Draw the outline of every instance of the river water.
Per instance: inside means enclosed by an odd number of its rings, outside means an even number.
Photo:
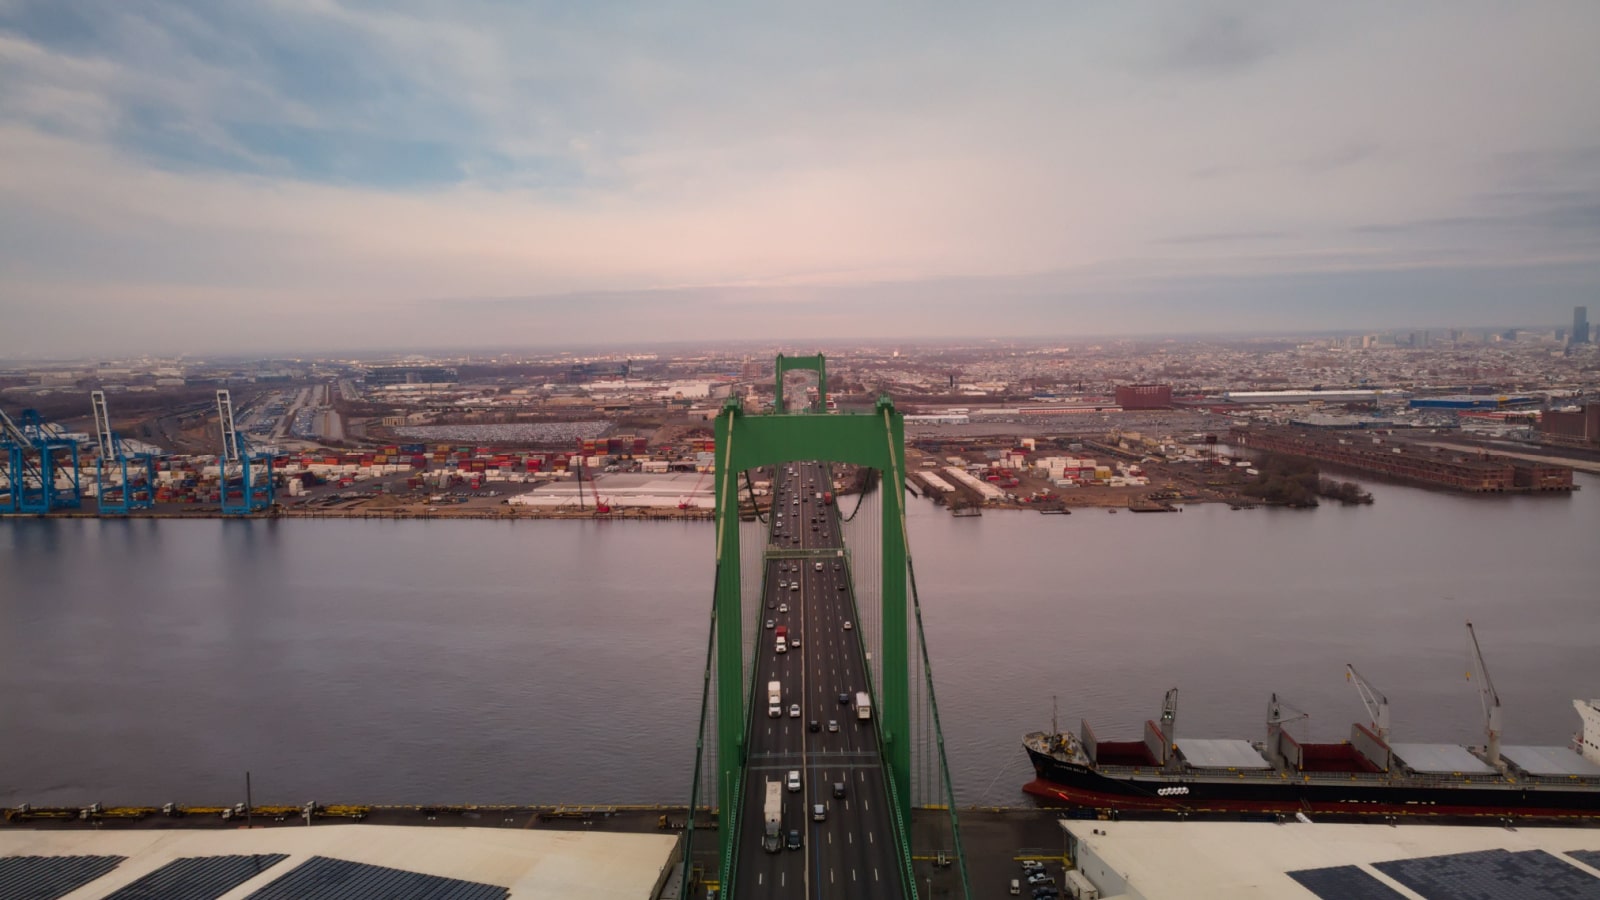
[[[259,802],[468,803],[685,803],[689,793],[712,582],[712,526],[706,523],[639,522],[14,520],[0,524],[0,804],[236,803],[250,769]],[[1290,728],[1302,740],[1342,740],[1363,710],[1342,669],[1350,661],[1391,698],[1396,740],[1469,742],[1481,739],[1479,700],[1467,672],[1465,621],[1475,622],[1504,708],[1506,743],[1564,744],[1578,724],[1570,698],[1600,695],[1600,477],[1582,476],[1574,497],[1463,497],[1374,483],[1376,506],[1299,511],[1198,506],[1173,515],[995,513],[963,520],[912,499],[909,528],[953,776],[961,803],[1018,804],[1029,772],[1018,738],[1049,725],[1055,695],[1064,728],[1087,716],[1102,739],[1135,738],[1170,686],[1180,686],[1179,736],[1260,738],[1271,691],[1312,714]]]

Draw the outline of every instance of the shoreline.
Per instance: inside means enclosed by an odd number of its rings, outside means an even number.
[[[531,520],[618,521],[715,521],[714,510],[701,508],[639,507],[613,508],[609,513],[561,508],[513,507],[499,506],[428,511],[402,508],[376,509],[283,509],[245,515],[226,515],[215,509],[142,510],[123,515],[77,510],[24,514],[0,513],[0,521],[32,519],[189,520],[386,519],[391,520],[429,519],[460,519],[514,521]],[[974,507],[984,512],[1028,512],[1048,514],[1064,514],[1076,510],[1106,509],[1134,512],[1126,496],[1073,498],[1079,501],[1053,504],[1000,503]],[[1259,501],[1207,497],[1170,500],[1172,508],[1158,511],[1176,512],[1186,505],[1221,503],[1231,505],[1243,502],[1266,507]]]

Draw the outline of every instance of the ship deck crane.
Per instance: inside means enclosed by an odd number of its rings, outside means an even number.
[[[1387,744],[1391,726],[1390,709],[1386,696],[1376,689],[1349,664],[1347,664],[1347,680],[1354,684],[1367,712],[1376,736]]]
[[[1475,667],[1467,672],[1467,677],[1470,681],[1474,668],[1480,674],[1478,688],[1485,717],[1487,737],[1486,760],[1490,765],[1498,769],[1502,767],[1500,752],[1500,742],[1502,730],[1501,717],[1501,703],[1488,672],[1472,625],[1470,621],[1466,625],[1472,654],[1471,664]]]
[[[96,494],[99,511],[105,513],[126,514],[135,509],[147,509],[155,507],[156,454],[148,452],[128,453],[120,436],[111,429],[108,409],[104,392],[97,390],[91,393],[91,402],[95,423],[98,455],[96,471]],[[120,468],[120,479],[114,492],[107,476],[110,465]],[[136,476],[143,476],[144,492],[136,490]]]
[[[5,453],[7,464],[8,512],[47,513],[55,510],[81,507],[81,487],[79,479],[79,443],[47,425],[36,409],[23,410],[21,426],[0,410],[0,450]],[[65,489],[57,489],[56,482],[58,467],[69,483]],[[58,466],[57,456],[64,453],[70,457],[70,466]]]
[[[1176,734],[1176,724],[1178,697],[1178,689],[1175,687],[1168,690],[1164,698],[1160,724],[1165,742],[1161,761],[1165,770],[1176,770],[1180,764],[1177,753]]]
[[[245,515],[270,508],[275,498],[271,455],[252,451],[245,436],[236,429],[230,393],[227,389],[219,389],[216,393],[217,405],[223,443],[222,453],[219,457],[219,490],[221,511],[228,515]],[[229,482],[232,472],[237,472],[241,481],[238,499],[230,497]]]
[[[1289,703],[1274,693],[1270,695],[1267,717],[1267,740],[1265,746],[1273,762],[1280,768],[1284,767],[1285,761],[1280,749],[1283,726],[1289,723],[1310,718],[1310,714]]]

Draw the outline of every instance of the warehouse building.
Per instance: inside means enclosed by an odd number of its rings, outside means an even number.
[[[1418,825],[1333,824],[1291,820],[1283,824],[1235,822],[1114,822],[1061,820],[1066,855],[1074,864],[1065,895],[1114,900],[1334,900],[1507,897],[1591,897],[1600,893],[1600,837],[1593,829],[1461,827]]]

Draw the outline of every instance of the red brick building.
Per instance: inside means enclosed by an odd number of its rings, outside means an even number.
[[[1119,385],[1115,391],[1115,403],[1125,410],[1141,410],[1172,409],[1172,386],[1164,384]]]
[[[1546,442],[1573,445],[1600,444],[1600,404],[1590,403],[1578,412],[1545,411],[1542,415],[1540,426],[1541,436]]]

